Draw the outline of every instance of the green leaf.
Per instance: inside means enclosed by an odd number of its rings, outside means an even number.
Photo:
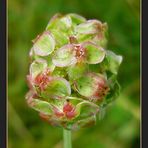
[[[53,37],[49,32],[50,31],[45,31],[45,32],[37,37],[34,42],[33,49],[36,55],[42,56],[46,56],[50,54],[54,51],[55,45],[55,41]]]
[[[64,46],[57,50],[54,54],[53,59],[52,57],[52,62],[53,62],[55,66],[60,67],[64,67],[75,64],[77,61],[76,56],[75,58],[75,53],[74,48],[72,44],[68,44]]]
[[[105,50],[101,47],[100,47],[95,44],[91,42],[86,42],[81,45],[85,48],[86,56],[86,63],[93,64],[101,63],[103,60],[105,56]]]

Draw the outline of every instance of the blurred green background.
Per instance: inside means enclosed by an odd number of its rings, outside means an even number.
[[[32,45],[31,40],[44,30],[50,18],[57,12],[66,13],[74,12],[80,14],[88,19],[95,18],[108,23],[109,29],[109,38],[108,49],[122,55],[124,59],[119,71],[118,79],[122,87],[121,95],[119,97],[112,106],[108,108],[107,112],[103,120],[97,122],[96,126],[78,131],[73,133],[72,140],[73,144],[73,148],[83,148],[81,147],[90,148],[140,148],[140,1],[138,0],[62,0],[9,0],[8,3],[8,85],[8,148],[62,148],[62,129],[58,128],[54,128],[39,119],[37,112],[27,107],[25,100],[25,95],[28,90],[26,83],[26,77],[29,67],[29,51]]]

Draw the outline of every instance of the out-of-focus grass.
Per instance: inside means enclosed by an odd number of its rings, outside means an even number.
[[[29,0],[9,0],[8,3],[8,60],[8,100],[9,102],[8,107],[9,111],[8,113],[9,117],[8,122],[8,142],[9,148],[62,148],[62,129],[58,128],[53,128],[46,123],[41,121],[35,111],[27,107],[24,97],[28,89],[26,83],[26,75],[28,72],[29,61],[28,54],[32,45],[31,40],[35,38],[38,34],[44,30],[50,18],[57,12],[66,13],[74,12],[80,14],[89,19],[91,18],[95,18],[108,23],[109,27],[109,40],[108,49],[112,50],[119,54],[123,55],[123,62],[120,68],[118,79],[122,87],[121,94],[113,106],[108,108],[105,118],[102,120],[97,122],[96,126],[78,131],[73,133],[73,148],[81,148],[85,146],[85,148],[139,148],[140,136],[140,4],[139,0],[114,0],[116,1],[108,0],[70,0],[72,1],[64,0],[35,0],[37,1]]]

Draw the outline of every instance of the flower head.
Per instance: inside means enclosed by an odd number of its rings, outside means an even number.
[[[31,63],[29,73],[27,76],[28,85],[30,89],[26,96],[26,99],[29,106],[39,112],[39,116],[53,126],[61,126],[67,129],[77,129],[95,124],[97,115],[99,114],[102,107],[105,107],[117,97],[119,92],[119,85],[117,81],[117,76],[119,67],[122,61],[122,57],[106,49],[107,41],[107,24],[97,20],[86,20],[83,16],[71,13],[66,15],[56,14],[49,22],[44,32],[37,36],[33,41],[33,46],[30,51]]]

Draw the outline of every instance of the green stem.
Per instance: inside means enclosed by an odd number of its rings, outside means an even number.
[[[64,148],[72,148],[71,139],[71,131],[69,130],[63,129],[63,133],[64,141]]]

